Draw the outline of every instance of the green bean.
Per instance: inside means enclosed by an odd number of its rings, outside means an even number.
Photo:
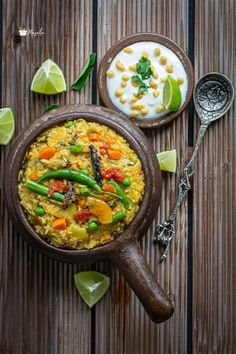
[[[47,195],[49,194],[49,189],[47,186],[40,184],[37,183],[32,181],[27,181],[25,185],[28,189],[35,193],[48,197],[55,200],[59,202],[64,202],[64,195],[58,192],[54,192],[51,196]]]
[[[111,184],[116,190],[117,195],[121,197],[121,201],[125,207],[125,208],[129,208],[129,207],[132,203],[132,201],[128,198],[126,194],[117,182],[113,181],[110,181],[109,184]]]
[[[125,211],[123,210],[121,210],[117,212],[113,215],[112,222],[113,225],[116,224],[124,219],[127,215]]]

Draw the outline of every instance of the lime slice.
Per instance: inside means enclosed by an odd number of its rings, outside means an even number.
[[[0,110],[0,144],[5,145],[9,144],[8,143],[11,139],[14,133],[15,128],[15,124],[14,117],[12,110],[9,108],[3,108],[1,109]]]
[[[171,75],[167,75],[167,76],[164,87],[163,96],[163,104],[166,110],[169,111],[176,111],[180,108],[182,101],[182,97],[180,89],[178,84],[176,80]]]
[[[57,64],[53,61],[51,59],[47,59],[41,66],[36,73],[33,79],[31,86],[31,91],[38,93],[50,95],[53,94],[57,94],[66,91],[66,84],[64,76],[61,70]]]
[[[94,306],[104,295],[107,291],[109,287],[110,283],[110,278],[101,273],[94,271],[86,271],[75,274],[74,277],[75,284],[82,298],[85,302],[90,308]]]
[[[161,170],[171,172],[176,172],[176,166],[177,158],[176,151],[175,149],[173,150],[161,152],[156,155],[159,162],[160,168]]]

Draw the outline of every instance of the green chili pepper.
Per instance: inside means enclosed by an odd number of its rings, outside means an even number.
[[[82,153],[83,151],[83,147],[79,144],[74,144],[76,145],[71,145],[70,148],[70,152],[75,154]]]
[[[114,181],[110,181],[109,184],[111,184],[116,190],[117,195],[121,197],[121,201],[125,207],[126,208],[128,208],[132,203],[132,202],[127,196],[123,190],[118,183]]]
[[[132,183],[131,179],[129,177],[125,177],[122,182],[122,185],[125,187],[129,187]]]
[[[124,219],[127,215],[125,211],[123,210],[121,210],[117,212],[113,215],[112,222],[113,225],[116,224]]]
[[[25,185],[31,191],[41,195],[46,196],[55,200],[59,202],[64,202],[64,195],[58,192],[54,192],[50,197],[48,196],[49,192],[49,188],[47,186],[40,184],[37,183],[32,181],[27,181]]]
[[[80,171],[78,171],[70,169],[59,169],[57,170],[53,170],[48,172],[41,177],[38,181],[40,183],[46,179],[57,178],[65,179],[77,182],[81,184],[86,185],[92,189],[96,190],[99,193],[103,192],[102,191],[101,187],[98,185],[94,179]]]
[[[88,224],[88,229],[91,231],[93,231],[97,230],[99,225],[95,222],[94,221],[90,221]]]

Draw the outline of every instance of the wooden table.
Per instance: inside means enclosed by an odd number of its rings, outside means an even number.
[[[178,155],[178,169],[176,175],[166,174],[163,179],[162,202],[154,222],[142,243],[143,250],[156,277],[173,298],[175,309],[175,315],[164,324],[156,325],[150,321],[139,302],[118,271],[106,261],[93,267],[109,275],[112,280],[111,289],[92,311],[82,301],[74,286],[72,274],[92,267],[63,264],[49,259],[36,252],[23,241],[9,220],[1,194],[0,282],[1,334],[0,354],[90,354],[140,354],[205,353],[236,354],[236,308],[235,304],[236,288],[236,209],[236,143],[235,105],[224,118],[210,127],[199,154],[192,189],[178,216],[176,238],[172,244],[170,254],[165,263],[159,264],[159,248],[152,243],[155,226],[167,217],[175,201],[180,175],[191,151],[199,126],[199,122],[192,106],[167,127],[146,132],[150,142],[158,152],[176,147]],[[142,31],[151,31],[169,36],[188,52],[195,69],[195,79],[210,71],[219,71],[235,81],[236,77],[236,37],[236,0],[113,0],[31,0],[4,0],[2,6],[2,64],[1,79],[2,107],[11,106],[16,116],[16,134],[43,113],[49,103],[58,102],[62,105],[76,102],[87,103],[98,103],[95,73],[81,93],[69,91],[56,97],[45,97],[29,92],[30,84],[36,69],[48,57],[54,59],[64,71],[68,85],[71,85],[92,50],[97,52],[99,63],[106,50],[119,39],[127,35]],[[34,37],[32,33],[20,38],[16,33],[20,26],[45,33]],[[3,177],[5,160],[10,146],[1,147],[1,181]]]

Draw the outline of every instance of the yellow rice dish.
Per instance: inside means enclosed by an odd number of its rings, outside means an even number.
[[[125,229],[137,212],[144,193],[144,176],[141,163],[137,155],[129,146],[124,138],[108,127],[97,123],[87,121],[82,119],[69,120],[62,125],[56,126],[42,133],[29,148],[25,156],[19,175],[19,181],[18,190],[21,202],[29,221],[40,236],[55,247],[70,249],[89,249],[109,242]]]

